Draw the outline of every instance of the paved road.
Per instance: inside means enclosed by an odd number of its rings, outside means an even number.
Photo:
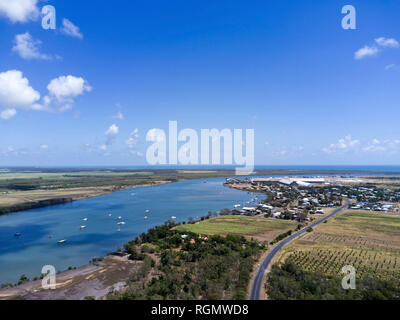
[[[306,232],[309,227],[313,228],[336,214],[341,211],[347,208],[350,203],[347,199],[347,204],[343,206],[333,211],[333,212],[316,222],[285,239],[278,243],[278,244],[266,257],[260,266],[257,272],[251,291],[250,300],[259,300],[260,296],[260,292],[263,281],[264,275],[270,263],[276,254],[287,244]]]

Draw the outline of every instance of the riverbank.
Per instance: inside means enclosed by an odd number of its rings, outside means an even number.
[[[92,187],[67,188],[51,190],[16,191],[11,191],[0,196],[0,215],[8,214],[26,210],[34,209],[76,201],[96,197],[131,188],[151,186],[169,183],[172,181],[153,181],[153,182],[145,184],[118,186]]]
[[[56,289],[52,290],[44,290],[42,287],[42,280],[30,281],[17,286],[0,289],[0,300],[16,300],[20,299],[27,300],[69,300],[100,299],[115,290],[120,290],[125,287],[132,273],[139,268],[142,262],[129,260],[127,256],[108,255],[102,261],[95,264],[87,265],[71,270],[61,272],[56,275]]]

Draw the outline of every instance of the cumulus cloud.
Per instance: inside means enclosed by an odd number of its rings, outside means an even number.
[[[83,35],[80,31],[78,26],[74,25],[70,20],[64,18],[62,22],[63,28],[62,26],[61,32],[69,36],[81,39],[83,39]]]
[[[22,108],[23,109],[34,109],[36,104],[40,98],[40,93],[33,89],[29,84],[29,80],[23,76],[23,72],[16,70],[11,70],[6,72],[0,73],[0,106],[10,109]]]
[[[117,113],[117,114],[112,117],[114,118],[122,121],[123,119],[124,121],[124,115],[120,112]]]
[[[49,91],[50,95],[54,96],[60,102],[69,100],[83,94],[86,91],[91,91],[92,89],[88,84],[86,80],[80,77],[77,77],[69,75],[67,76],[62,76],[55,79],[51,80],[47,87]]]
[[[368,143],[363,149],[363,151],[368,152],[379,153],[377,152],[384,153],[391,153],[389,154],[398,153],[400,150],[400,140],[386,140],[382,142],[378,139],[374,139]]]
[[[328,147],[322,150],[326,153],[343,152],[347,152],[353,150],[359,145],[360,141],[355,139],[352,139],[351,135],[347,135],[346,137],[341,139],[336,143],[332,144]]]
[[[103,144],[101,145],[100,145],[99,149],[102,151],[107,151],[107,145]]]
[[[15,23],[17,22],[22,23],[26,22],[30,20],[36,20],[39,15],[39,10],[37,6],[38,0],[0,0],[0,16],[4,16],[8,18],[11,22]]]
[[[363,148],[363,151],[370,152],[384,151],[387,149],[381,143],[378,139],[373,139],[368,145]]]
[[[119,127],[117,125],[113,124],[106,130],[105,134],[108,136],[115,136],[117,135],[119,131]]]
[[[356,60],[362,59],[369,56],[375,56],[379,51],[379,49],[375,46],[369,47],[371,46],[364,46],[364,47],[355,52],[354,56]]]
[[[85,92],[90,92],[92,89],[86,80],[80,77],[77,77],[70,75],[66,76],[61,76],[55,79],[51,80],[47,87],[50,94],[44,97],[44,108],[54,108],[54,105],[60,112],[65,111],[71,108],[75,98],[81,95]]]
[[[130,136],[125,142],[125,143],[128,147],[130,149],[130,153],[133,154],[138,154],[138,152],[134,150],[139,141],[139,129],[136,128],[130,135]]]
[[[31,87],[27,78],[23,76],[23,72],[16,70],[10,70],[5,72],[0,73],[0,106],[6,109],[3,114],[2,119],[13,117],[16,113],[15,109],[19,109],[54,112],[55,111],[64,111],[71,108],[76,97],[92,89],[83,78],[71,76],[64,76],[51,80],[47,88],[49,92],[40,102],[41,94]]]
[[[380,37],[375,39],[374,44],[375,45],[369,46],[367,45],[360,49],[355,52],[354,57],[357,61],[358,60],[362,59],[366,57],[376,56],[378,53],[386,48],[399,48],[400,46],[399,42],[395,39],[391,38]]]
[[[5,110],[0,113],[0,117],[4,120],[8,120],[15,116],[17,112],[15,109],[7,109]]]
[[[43,60],[49,60],[53,58],[49,55],[41,53],[40,50],[41,41],[33,39],[29,32],[25,32],[27,33],[15,35],[14,44],[12,51],[16,52],[21,58],[28,60],[32,59]]]
[[[400,47],[400,45],[398,41],[396,39],[392,38],[387,38],[381,37],[374,40],[379,46],[384,47],[389,47],[396,48]]]

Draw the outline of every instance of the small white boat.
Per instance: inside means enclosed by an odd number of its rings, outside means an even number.
[[[144,219],[148,219],[148,217],[146,216],[144,216]]]
[[[63,240],[59,240],[58,243],[61,244],[65,243],[66,241],[64,238]]]
[[[121,230],[119,229],[117,229],[117,232],[121,232]]]
[[[111,214],[107,215],[110,217],[113,215]]]
[[[123,218],[120,216],[119,215],[118,220],[121,220]]]
[[[174,216],[172,216],[171,219],[176,219],[176,217]]]
[[[144,212],[149,213],[151,211],[148,209]]]
[[[87,228],[85,227],[87,226],[84,225],[80,226],[80,228],[81,230]]]
[[[119,222],[116,224],[121,225],[125,225],[127,223],[123,222]]]
[[[83,221],[86,221],[84,222],[88,221],[88,218],[84,218]]]

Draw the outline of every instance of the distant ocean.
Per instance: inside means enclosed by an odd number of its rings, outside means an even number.
[[[284,170],[303,171],[307,170],[320,171],[351,171],[385,173],[400,173],[400,165],[256,165],[254,170]],[[100,165],[98,166],[56,166],[42,167],[45,168],[74,168],[93,169],[97,169],[142,170],[147,170],[166,169],[175,170],[179,169],[184,170],[201,170],[199,169],[208,170],[233,170],[238,166],[234,165],[224,166],[225,165],[217,166],[204,166],[200,165],[190,166],[172,166],[167,165],[153,166],[141,165],[143,166],[136,166]]]

